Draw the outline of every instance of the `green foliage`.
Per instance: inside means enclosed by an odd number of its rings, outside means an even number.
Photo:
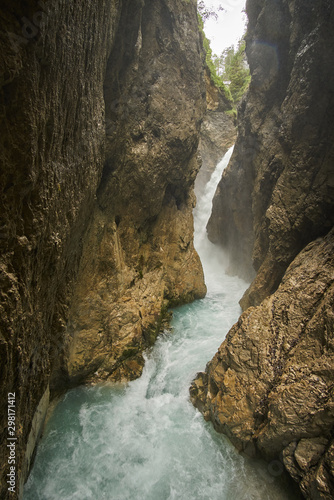
[[[216,61],[216,68],[219,63],[222,73],[222,79],[230,81],[229,89],[231,93],[234,103],[237,104],[241,99],[248,88],[251,78],[245,54],[245,41],[243,39],[239,41],[237,49],[232,46],[224,50],[219,59],[219,62]]]
[[[247,90],[251,79],[245,53],[245,42],[244,38],[240,40],[236,49],[232,46],[224,50],[220,56],[212,54],[212,50],[210,46],[210,42],[204,32],[204,23],[207,18],[217,16],[215,12],[210,8],[205,7],[204,1],[198,1],[198,20],[199,28],[202,34],[205,53],[206,64],[210,72],[211,79],[216,87],[220,88],[227,99],[235,106],[237,105]],[[224,82],[229,81],[229,85],[225,85]],[[217,10],[223,10],[221,6]]]
[[[224,93],[226,98],[232,103],[233,101],[231,94],[228,88],[224,84],[222,79],[217,73],[215,64],[213,58],[212,50],[210,46],[210,41],[206,36],[204,32],[204,25],[203,20],[200,14],[198,14],[198,18],[199,28],[202,34],[203,40],[203,45],[205,53],[205,61],[208,68],[210,72],[211,79],[215,85],[217,87]]]
[[[237,118],[237,112],[236,108],[233,108],[233,109],[225,111],[225,114],[235,119]]]
[[[204,21],[208,19],[213,17],[213,18],[217,19],[217,14],[212,6],[208,8],[205,4],[204,0],[199,0],[197,4],[198,13]],[[219,11],[224,11],[224,9],[220,4],[217,9]]]

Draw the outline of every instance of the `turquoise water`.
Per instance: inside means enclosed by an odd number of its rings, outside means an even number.
[[[206,364],[212,357],[229,329],[240,313],[238,301],[247,285],[240,279],[226,275],[224,271],[224,257],[205,237],[205,223],[209,216],[213,192],[228,158],[226,158],[213,175],[202,198],[198,203],[195,221],[196,232],[195,243],[203,262],[208,290],[206,298],[174,310],[172,330],[161,335],[154,347],[146,353],[146,362],[142,378],[123,386],[101,385],[94,387],[82,387],[69,391],[58,405],[47,424],[44,436],[40,444],[33,469],[24,490],[24,500],[226,500],[276,500],[296,498],[285,484],[279,467],[245,459],[237,453],[224,436],[217,434],[189,401],[189,386],[197,371],[204,370]]]

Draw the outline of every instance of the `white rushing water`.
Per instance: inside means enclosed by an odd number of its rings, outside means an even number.
[[[232,151],[231,149],[223,161],[218,165],[197,207],[195,218],[196,235],[195,242],[203,263],[208,291],[204,299],[175,309],[172,322],[173,330],[162,335],[154,346],[146,355],[146,363],[142,377],[124,386],[101,385],[94,387],[82,387],[69,391],[58,405],[47,424],[44,436],[39,446],[35,464],[24,491],[24,500],[252,500],[279,500],[296,498],[285,484],[282,475],[266,464],[248,460],[239,455],[225,437],[216,433],[189,401],[189,386],[197,371],[204,370],[231,326],[237,319],[240,313],[238,302],[247,284],[236,277],[227,276],[224,271],[222,254],[206,239],[205,226],[211,210],[211,200],[222,171]]]

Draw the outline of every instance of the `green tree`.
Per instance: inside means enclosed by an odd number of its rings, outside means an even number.
[[[221,77],[217,73],[215,65],[213,59],[212,49],[211,48],[209,39],[206,36],[204,32],[204,25],[203,20],[200,14],[198,14],[199,29],[202,34],[204,51],[205,51],[205,61],[210,73],[211,78],[215,85],[220,88],[225,95],[227,99],[233,103],[233,100],[230,93],[229,89],[225,86]]]
[[[206,5],[206,3],[204,0],[200,0],[197,4],[197,10],[201,17],[204,22],[208,19],[214,17],[216,20],[218,16],[217,13],[212,6]],[[217,11],[223,11],[225,10],[220,4],[217,9]]]
[[[229,87],[234,103],[237,105],[248,88],[251,79],[246,57],[245,52],[245,40],[241,39],[236,50],[233,46],[224,50],[222,54],[223,68],[222,75],[223,81],[230,81]]]
[[[214,54],[212,58],[216,71],[217,75],[220,77],[224,76],[223,75],[224,64],[224,60],[222,56],[223,55],[219,56],[215,54]]]
[[[228,80],[230,79],[229,74],[229,69],[231,66],[232,60],[235,54],[234,46],[230,46],[223,51],[221,55],[222,67],[222,76],[223,80]]]
[[[213,54],[210,46],[210,42],[206,36],[204,30],[204,22],[211,17],[217,18],[217,12],[203,0],[198,1],[198,16],[199,28],[202,34],[207,66],[210,72],[211,78],[215,85],[223,91],[228,100],[237,105],[248,88],[250,80],[250,74],[245,53],[245,42],[244,37],[240,40],[236,49],[233,45],[224,50],[220,56]],[[220,5],[217,10],[225,10]],[[223,84],[226,80],[230,83],[227,85]]]

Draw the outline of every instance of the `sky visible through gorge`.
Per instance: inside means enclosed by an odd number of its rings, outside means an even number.
[[[245,32],[247,21],[247,17],[244,12],[246,0],[205,0],[205,5],[206,7],[216,11],[218,15],[218,19],[216,21],[214,18],[210,19],[205,22],[204,30],[206,35],[209,39],[213,54],[220,55],[224,49],[232,45],[236,45]],[[218,12],[219,4],[224,8],[224,12]]]

